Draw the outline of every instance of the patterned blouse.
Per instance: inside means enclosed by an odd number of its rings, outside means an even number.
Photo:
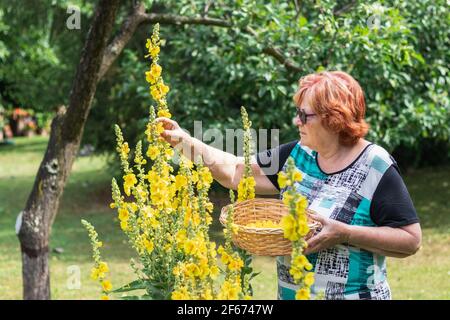
[[[302,174],[304,180],[291,186],[308,199],[308,208],[325,217],[337,220],[347,224],[372,227],[381,226],[399,227],[418,222],[418,218],[410,197],[401,177],[394,159],[380,146],[370,143],[352,164],[338,172],[327,174],[320,169],[317,160],[317,152],[301,145],[298,140],[260,153],[256,157],[258,163],[272,183],[279,189],[277,181],[277,167],[286,170],[286,161],[289,156],[293,158],[297,168]],[[324,295],[325,299],[391,299],[391,293],[387,280],[385,257],[347,244],[342,244],[307,256],[313,267],[315,282],[311,288],[312,298],[319,294]],[[278,299],[294,299],[296,287],[289,272],[290,256],[277,257]],[[280,191],[281,199],[286,189]]]

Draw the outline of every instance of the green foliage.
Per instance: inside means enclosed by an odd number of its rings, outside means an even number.
[[[202,120],[204,128],[239,128],[239,107],[245,104],[256,128],[280,128],[280,143],[299,137],[291,121],[295,113],[292,100],[299,77],[321,70],[342,70],[350,73],[360,82],[366,94],[367,118],[371,126],[369,139],[391,150],[406,150],[416,155],[415,164],[428,163],[424,157],[431,147],[438,146],[448,149],[450,112],[448,92],[450,77],[449,23],[450,17],[446,0],[392,1],[343,1],[327,0],[288,1],[226,0],[216,1],[192,0],[146,1],[148,12],[198,16],[204,14],[208,2],[207,16],[230,21],[233,26],[229,28],[197,25],[162,25],[167,39],[161,58],[166,66],[167,81],[171,88],[168,99],[175,120],[192,133],[194,120]],[[4,99],[48,111],[58,104],[67,102],[70,86],[92,11],[92,4],[79,3],[82,10],[82,31],[69,31],[65,27],[67,1],[53,1],[51,6],[42,0],[26,7],[19,14],[9,2],[3,1],[0,7],[0,35],[0,93]],[[152,26],[142,25],[99,86],[85,133],[84,142],[94,143],[101,150],[113,150],[112,124],[118,122],[132,142],[141,138],[148,109],[144,59],[141,43]],[[263,52],[268,47],[274,48],[298,67],[298,71],[289,70],[273,57]],[[131,7],[128,3],[119,12],[116,29]],[[442,160],[450,159],[448,153]]]

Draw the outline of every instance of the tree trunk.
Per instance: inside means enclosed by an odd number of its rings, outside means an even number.
[[[122,25],[117,35],[106,48],[107,41],[111,34],[120,0],[99,0],[80,60],[70,95],[68,108],[61,107],[52,123],[52,127],[49,142],[43,159],[38,170],[32,191],[29,197],[25,208],[18,217],[19,235],[22,254],[23,293],[24,299],[50,299],[50,292],[49,265],[48,267],[49,239],[52,225],[55,218],[63,191],[79,148],[84,128],[98,82],[117,58],[133,35],[138,26],[144,23],[157,23],[177,25],[189,24],[218,26],[228,28],[232,27],[232,23],[224,20],[206,17],[189,17],[167,14],[145,13],[145,7],[142,1],[136,1],[129,15]],[[266,47],[263,52],[272,56],[286,67],[289,71],[301,71],[291,60],[284,57],[281,51],[272,47]],[[247,27],[246,32],[253,34],[251,29]]]
[[[52,123],[52,128],[48,145],[43,160],[40,165],[33,187],[25,208],[18,219],[20,224],[19,235],[22,255],[23,299],[50,299],[50,284],[48,258],[49,250],[49,239],[51,228],[59,206],[59,201],[79,148],[84,127],[96,89],[100,68],[107,43],[110,36],[120,0],[99,0],[85,44],[72,86],[68,108],[61,107]]]

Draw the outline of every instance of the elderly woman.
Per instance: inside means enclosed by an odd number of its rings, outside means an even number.
[[[305,253],[314,267],[315,283],[311,289],[312,294],[324,293],[326,299],[391,299],[391,292],[387,281],[385,257],[407,257],[417,252],[421,243],[421,229],[417,215],[396,163],[385,149],[364,139],[369,127],[364,119],[365,113],[365,103],[363,91],[355,79],[343,72],[334,71],[308,75],[299,80],[299,88],[294,97],[297,108],[295,123],[299,131],[300,139],[257,154],[252,163],[252,169],[256,184],[256,192],[260,194],[275,194],[281,192],[281,198],[285,190],[280,190],[277,181],[277,172],[284,170],[287,158],[291,156],[304,179],[293,187],[308,199],[310,209],[316,212],[312,217],[323,224],[322,230],[310,239]],[[160,118],[166,130],[161,134],[174,147],[181,141],[186,155],[192,158],[192,152],[201,155],[217,181],[227,188],[236,189],[244,169],[244,162],[242,158],[213,148],[191,137],[180,128],[176,122],[165,118]],[[294,299],[296,288],[289,273],[289,257],[277,257],[278,299]]]

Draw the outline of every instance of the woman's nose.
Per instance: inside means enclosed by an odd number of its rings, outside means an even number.
[[[299,116],[294,116],[292,120],[293,124],[294,125],[298,127],[302,126],[301,120],[300,120]]]

